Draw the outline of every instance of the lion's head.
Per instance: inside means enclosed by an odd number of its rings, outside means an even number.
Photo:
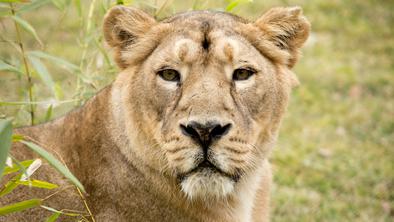
[[[126,137],[123,151],[128,157],[135,156],[152,170],[161,172],[164,176],[176,181],[182,191],[190,198],[224,198],[235,192],[239,182],[258,169],[267,156],[275,140],[280,122],[286,107],[291,87],[298,83],[295,75],[290,71],[298,57],[298,51],[307,38],[310,26],[298,7],[272,9],[254,22],[223,12],[199,11],[182,13],[160,21],[137,9],[122,7],[115,7],[107,14],[104,24],[104,33],[108,44],[114,48],[116,62],[122,70],[115,83],[119,87],[113,97],[116,122],[124,128]]]

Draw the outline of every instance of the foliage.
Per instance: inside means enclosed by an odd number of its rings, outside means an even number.
[[[8,181],[0,191],[0,197],[1,197],[10,193],[20,185],[50,190],[58,188],[58,185],[44,181],[31,179],[31,175],[41,166],[41,159],[31,160],[20,162],[8,154],[12,142],[19,142],[24,144],[33,151],[38,154],[52,165],[57,170],[73,183],[81,190],[84,191],[83,186],[73,174],[51,154],[41,147],[34,143],[22,140],[24,138],[15,134],[13,139],[12,132],[12,124],[10,120],[0,120],[0,167],[1,165],[0,176],[17,173],[17,174],[8,180]],[[0,207],[0,216],[3,215],[24,210],[31,208],[40,206],[46,209],[49,207],[41,206],[45,199],[39,199],[35,199],[27,200]],[[49,217],[48,220],[53,220],[63,213],[59,211]],[[6,167],[6,161],[8,157],[8,162]],[[73,214],[72,216],[77,216]]]
[[[312,24],[313,31],[303,51],[304,56],[294,69],[303,84],[294,91],[288,114],[283,124],[277,147],[272,156],[275,183],[272,198],[273,206],[272,213],[273,221],[392,221],[394,213],[394,152],[394,102],[394,62],[392,58],[394,50],[393,28],[394,24],[393,3],[389,1],[343,1],[269,0],[265,1],[229,0],[210,1],[206,0],[183,1],[179,0],[94,0],[90,1],[72,0],[0,0],[0,118],[13,118],[13,124],[17,126],[41,123],[62,115],[71,109],[82,104],[96,92],[114,79],[117,70],[105,45],[101,33],[101,21],[106,11],[115,4],[134,5],[145,10],[160,19],[175,12],[193,9],[212,9],[232,12],[254,19],[264,11],[274,6],[301,5]],[[4,168],[3,175],[12,176],[0,191],[0,195],[11,195],[16,186],[23,186],[29,183],[18,181],[35,160],[14,161],[12,165]],[[10,140],[9,120],[6,127],[0,124],[0,166],[4,166],[8,145],[3,138]],[[79,216],[70,212],[58,211],[40,203],[36,205],[54,213],[46,221],[56,221],[60,215]],[[14,134],[14,142],[21,142],[21,138]],[[34,206],[33,201],[19,208]],[[42,183],[31,179],[29,185]]]
[[[0,180],[5,166],[5,165],[9,150],[11,148],[12,136],[12,125],[10,120],[0,120],[0,167]]]
[[[51,166],[52,166],[77,186],[80,190],[85,191],[83,186],[82,185],[74,175],[69,171],[67,167],[66,167],[58,160],[51,154],[49,153],[39,146],[31,142],[25,141],[20,141],[32,150],[37,153],[42,157],[49,162]]]

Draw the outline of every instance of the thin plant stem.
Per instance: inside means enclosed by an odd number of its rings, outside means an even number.
[[[60,193],[66,190],[67,189],[72,188],[75,186],[73,185],[68,185],[70,186],[63,187],[58,190],[55,192],[49,195],[44,198],[43,197],[43,201],[45,201],[58,194],[59,193]]]
[[[24,102],[2,101],[0,101],[0,106],[16,106],[33,105],[59,105],[67,103],[78,102],[80,101],[76,99],[69,99],[71,100],[55,101],[57,102],[47,101],[42,101]]]
[[[34,125],[35,119],[34,104],[32,103],[33,101],[33,96],[32,87],[33,85],[31,75],[27,61],[25,51],[20,32],[19,27],[16,21],[14,21],[16,31],[17,43],[19,45],[21,52],[27,79],[28,83],[28,93],[30,105],[30,109],[31,125]],[[12,3],[10,3],[10,7],[12,15],[15,16],[15,11]]]
[[[87,21],[86,25],[85,34],[84,36],[86,36],[90,34],[90,31],[92,26],[92,22],[94,10],[95,8],[96,0],[92,0],[92,1],[90,4],[87,17]],[[82,73],[84,69],[87,52],[89,45],[85,37],[82,47],[83,48],[82,53],[80,65],[80,69]],[[82,84],[82,82],[80,78],[77,78],[77,90],[78,100],[82,100],[82,92],[79,92],[84,89],[83,88],[81,84]]]
[[[84,196],[78,187],[75,188],[78,190],[80,196],[84,203],[85,207],[87,210],[92,220],[92,222],[96,222],[92,213],[90,209]]]

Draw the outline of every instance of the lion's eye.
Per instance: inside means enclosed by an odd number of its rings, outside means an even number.
[[[180,76],[179,72],[173,69],[166,69],[158,71],[158,75],[163,79],[167,81],[179,82],[180,80]]]
[[[233,75],[233,80],[238,81],[246,80],[250,78],[251,76],[255,74],[255,71],[248,69],[243,68],[239,68],[239,69],[234,70]]]

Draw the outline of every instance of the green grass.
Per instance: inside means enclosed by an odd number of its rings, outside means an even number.
[[[288,112],[282,126],[280,137],[272,156],[275,184],[272,193],[272,221],[394,221],[394,31],[394,3],[390,1],[347,1],[333,0],[261,1],[255,0],[254,3],[243,3],[234,8],[234,12],[252,19],[257,18],[261,13],[274,6],[301,5],[312,24],[312,34],[303,51],[303,57],[294,69],[302,84],[294,90]],[[42,50],[50,54],[63,58],[82,67],[82,73],[88,77],[86,82],[48,62],[46,63],[54,79],[62,86],[64,95],[62,99],[87,98],[115,78],[116,69],[112,63],[105,63],[105,54],[99,53],[96,46],[87,37],[95,36],[101,46],[100,25],[108,1],[100,0],[95,4],[95,12],[91,18],[87,20],[89,3],[82,4],[83,16],[79,16],[75,6],[71,5],[61,10],[49,5],[21,15],[34,26],[45,44],[42,49],[28,33],[23,33],[23,41],[29,50]],[[25,77],[5,72],[0,72],[0,101],[27,101]],[[184,1],[176,0],[162,11],[159,17],[190,9],[193,5],[198,9],[212,8],[221,9],[226,7],[228,1]],[[0,116],[16,117],[14,123],[20,125],[29,124],[28,106],[0,106]],[[54,99],[50,91],[34,74],[34,94],[36,100],[43,101]],[[0,58],[16,64],[18,59],[14,49],[8,43],[0,42]],[[15,35],[12,23],[5,18],[1,18],[0,34],[3,38],[14,39]],[[66,103],[55,107],[53,117],[61,115],[74,107],[77,103]],[[46,106],[37,106],[38,121],[44,120]],[[136,1],[138,6],[153,12],[152,1],[146,4]],[[85,59],[81,66],[83,43],[87,43]],[[86,32],[86,24],[90,20],[93,29]]]

